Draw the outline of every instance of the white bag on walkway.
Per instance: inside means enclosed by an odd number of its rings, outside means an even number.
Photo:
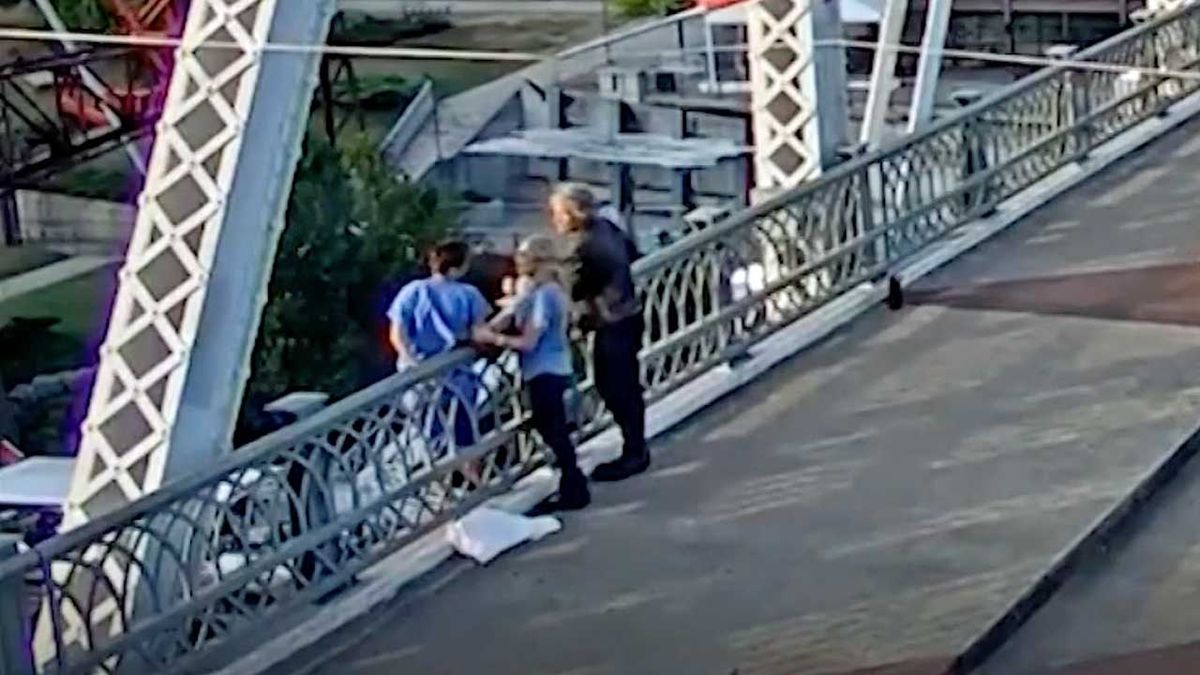
[[[535,541],[560,530],[562,526],[559,520],[550,516],[532,518],[486,507],[479,507],[448,526],[447,537],[451,546],[461,554],[474,559],[481,564],[486,564],[505,551],[527,541]]]

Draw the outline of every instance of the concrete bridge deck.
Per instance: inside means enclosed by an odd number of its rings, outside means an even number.
[[[386,612],[377,613],[321,645],[329,661],[314,669],[323,675],[423,674],[574,675],[877,673],[935,673],[1004,611],[1078,535],[1127,494],[1146,472],[1193,431],[1200,419],[1200,229],[1194,224],[1200,199],[1200,123],[1189,123],[921,282],[902,311],[875,310],[658,442],[653,472],[622,484],[597,486],[594,507],[566,518],[563,533],[508,554],[482,570],[462,561],[446,565],[419,582]]]

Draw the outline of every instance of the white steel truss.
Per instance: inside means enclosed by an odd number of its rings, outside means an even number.
[[[63,525],[70,528],[152,492],[165,481],[204,465],[227,448],[287,195],[305,125],[318,55],[263,51],[267,42],[324,42],[333,8],[330,0],[284,3],[280,0],[191,0],[124,264],[88,410]]]
[[[748,32],[755,177],[754,201],[761,200],[815,178],[826,168],[836,162],[845,131],[846,99],[844,51],[839,47],[814,46],[836,44],[842,33],[838,2],[826,0],[756,0],[748,6]],[[796,219],[786,212],[764,233],[764,283],[772,283],[807,261],[820,256],[825,242],[802,237]],[[779,304],[804,302],[799,292],[779,293]],[[811,290],[821,283],[820,273],[802,282]],[[767,313],[784,309],[778,305]]]
[[[832,42],[842,37],[838,3],[821,0],[757,0],[749,5],[748,28],[752,120],[754,135],[755,186],[762,194],[789,188],[814,177],[834,162],[843,139],[845,114],[844,55],[839,47],[813,48],[817,42]]]
[[[191,0],[154,145],[99,365],[65,513],[64,528],[71,528],[152,492],[163,483],[210,462],[227,449],[274,254],[316,78],[319,53],[266,52],[267,43],[324,44],[333,10],[333,0],[309,0],[283,6],[282,0]],[[138,587],[142,569],[119,569],[119,562],[90,549],[84,556],[104,558],[103,575],[110,584],[97,584],[94,592],[108,594],[83,614],[66,602],[59,614],[43,606],[34,648],[38,662],[44,664],[59,649],[93,644],[123,632],[148,591],[159,599],[180,591],[167,584],[144,591]],[[65,567],[52,569],[58,583],[78,583]],[[60,620],[63,645],[54,645],[51,616]],[[146,542],[126,542],[142,549]],[[149,559],[143,550],[134,559]]]

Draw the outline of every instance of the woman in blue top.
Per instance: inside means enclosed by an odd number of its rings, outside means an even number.
[[[469,250],[464,242],[452,241],[437,245],[427,256],[432,276],[407,283],[398,293],[387,313],[390,324],[390,340],[398,355],[397,366],[400,371],[409,368],[417,363],[470,342],[473,331],[483,326],[492,309],[478,289],[459,280],[468,268]],[[454,369],[447,379],[427,431],[436,446],[443,435],[443,418],[452,420],[454,445],[458,448],[465,448],[475,444],[482,420],[477,419],[477,400],[480,387],[478,375],[466,366]],[[444,450],[433,452],[435,457],[443,454]]]
[[[564,399],[574,377],[568,333],[569,323],[569,301],[560,280],[559,261],[554,238],[542,235],[532,237],[521,244],[516,257],[517,267],[525,288],[515,302],[513,314],[518,335],[505,335],[483,330],[479,335],[499,346],[519,351],[522,376],[529,395],[533,426],[552,451],[561,473],[558,495],[537,509],[541,513],[562,510],[578,510],[591,503],[587,480],[577,464],[575,448],[569,432],[569,422]]]

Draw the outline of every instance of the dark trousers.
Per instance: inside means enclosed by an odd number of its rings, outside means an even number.
[[[638,356],[641,346],[644,322],[640,314],[630,318],[598,329],[595,336],[593,360],[595,385],[605,405],[612,414],[615,422],[621,430],[624,443],[623,454],[627,456],[640,456],[646,452],[645,427],[645,405]]]
[[[564,400],[564,396],[570,384],[570,377],[552,374],[543,374],[526,381],[530,402],[533,426],[554,454],[556,462],[564,479],[571,480],[582,476],[577,464],[575,447],[569,432],[569,422]]]

